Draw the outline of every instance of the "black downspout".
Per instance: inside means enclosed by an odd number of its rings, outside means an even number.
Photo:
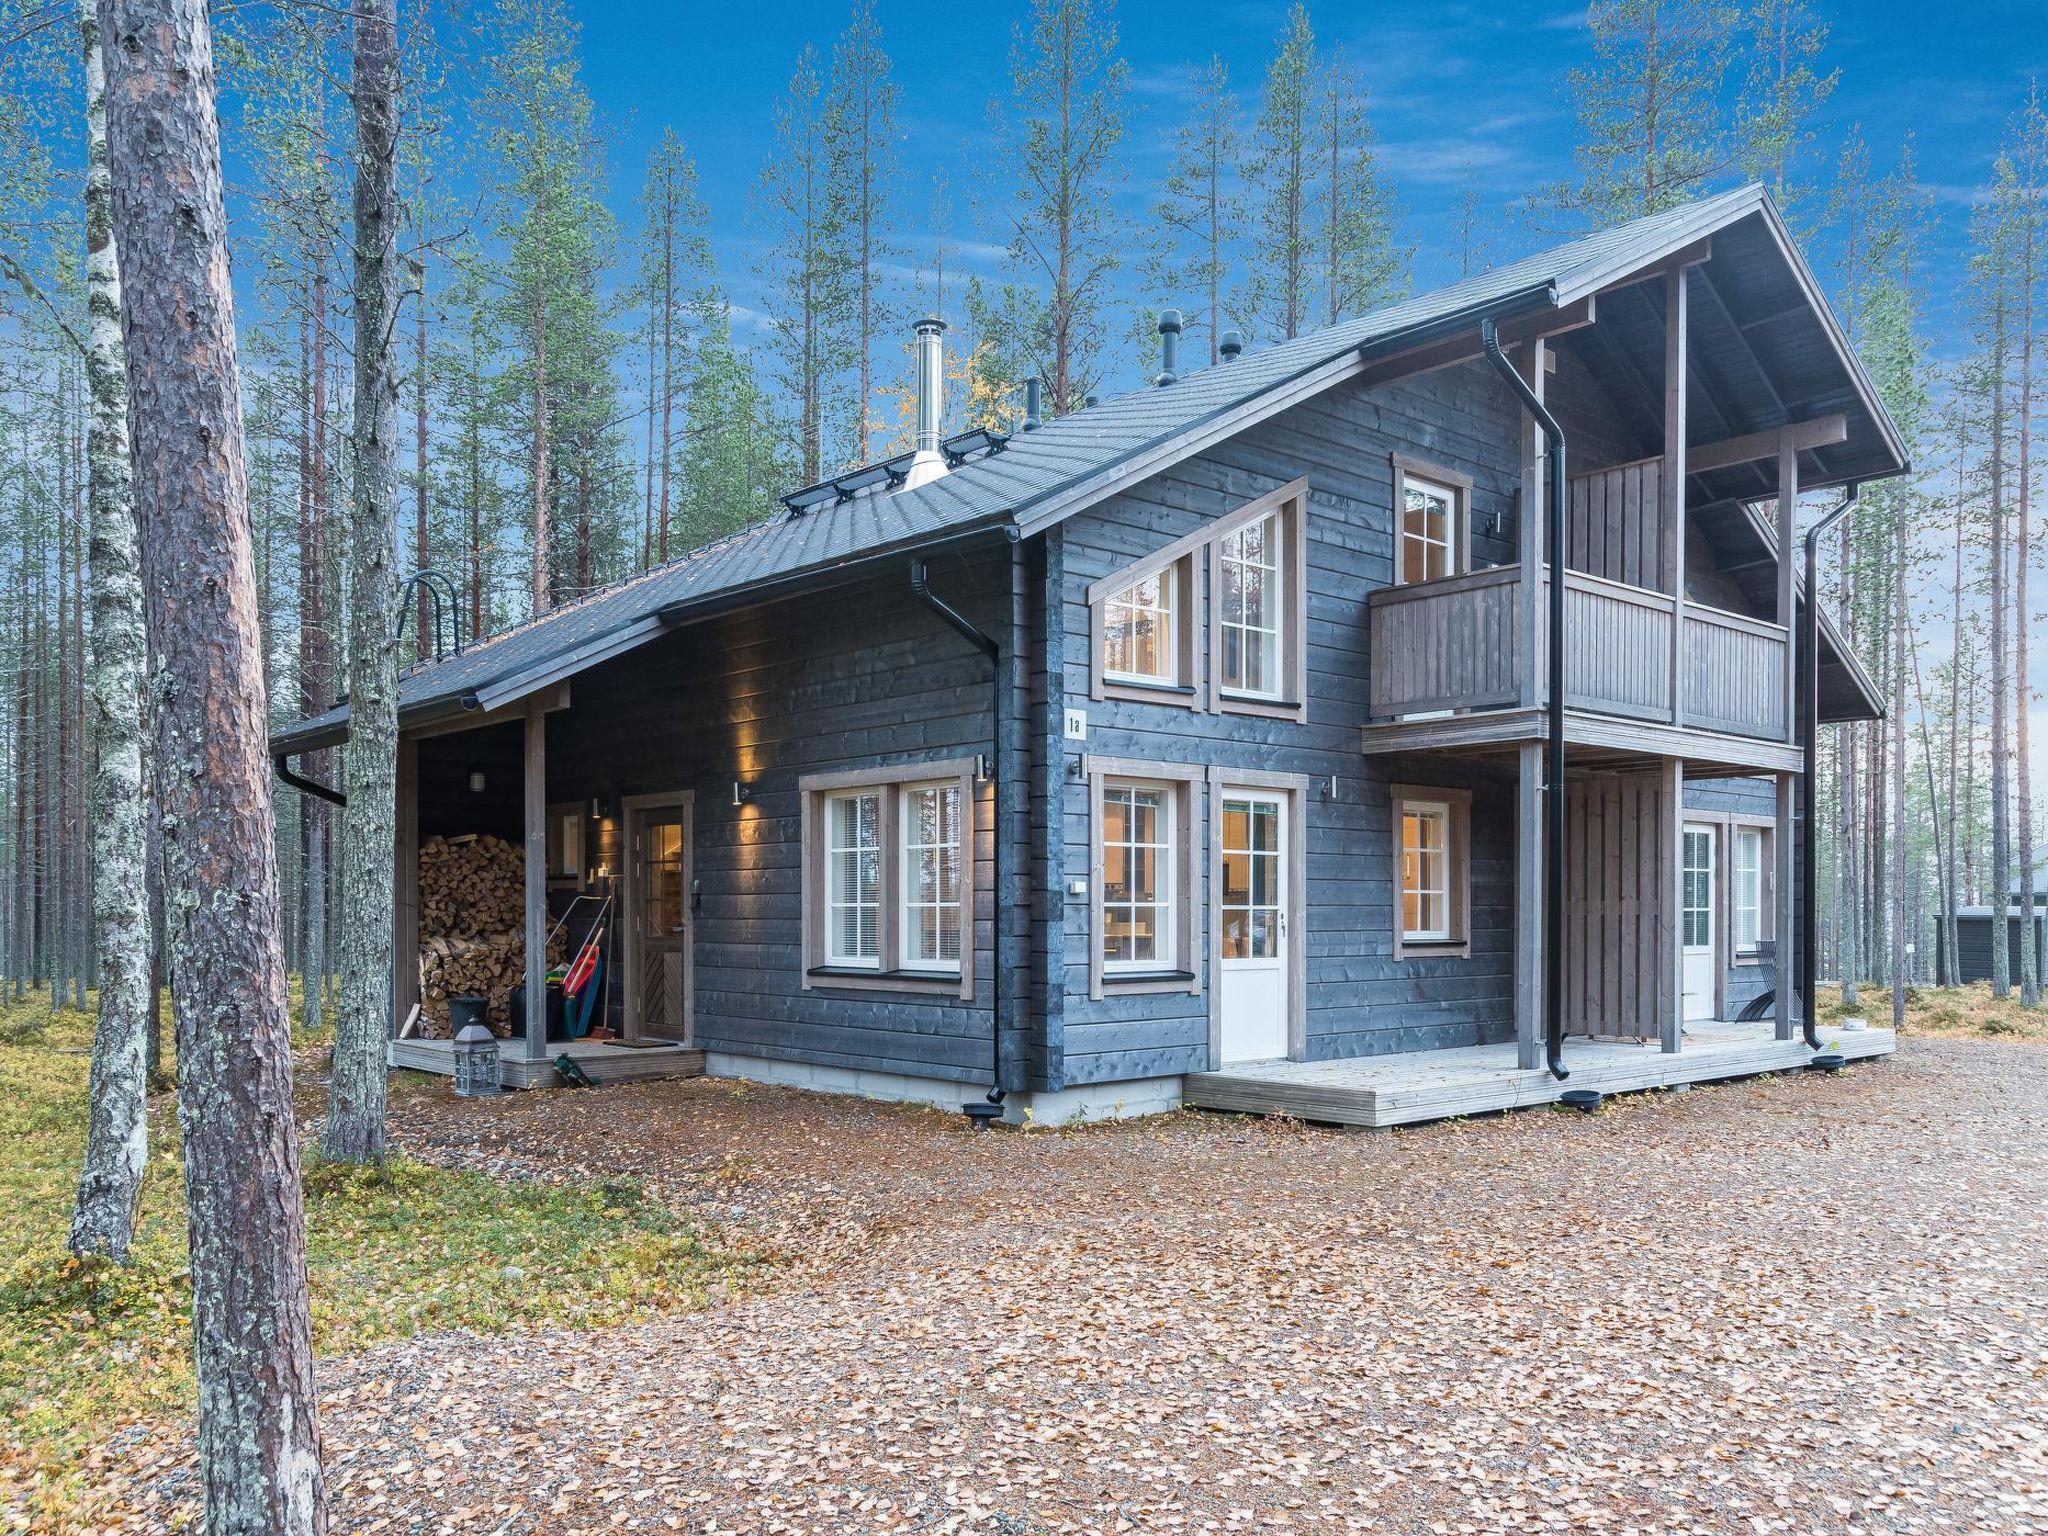
[[[272,755],[277,776],[285,783],[301,791],[338,806],[346,806],[347,802],[344,794],[327,786],[306,778],[292,770],[289,765],[292,754],[280,752]]]
[[[1548,1067],[1555,1080],[1564,1081],[1570,1075],[1563,1063],[1563,998],[1565,798],[1564,560],[1564,521],[1567,490],[1565,437],[1562,428],[1503,353],[1493,318],[1481,320],[1481,340],[1487,355],[1543,431],[1547,442],[1546,540],[1551,572],[1548,599],[1548,670],[1546,771],[1544,1012]],[[1536,579],[1539,572],[1523,572],[1524,581]]]
[[[1818,575],[1819,542],[1824,532],[1856,505],[1859,485],[1850,481],[1843,501],[1808,529],[1804,537],[1804,571],[1806,603],[1801,635],[1799,697],[1801,708],[1802,784],[1803,801],[1798,847],[1801,863],[1800,888],[1802,908],[1799,924],[1799,952],[1793,964],[1783,967],[1796,983],[1795,998],[1801,1010],[1805,1042],[1812,1051],[1821,1049],[1815,1020],[1817,931],[1817,872],[1814,854],[1814,827],[1817,798],[1817,745],[1820,618]],[[1788,977],[1780,975],[1778,985],[1788,985]]]
[[[930,589],[928,562],[922,557],[913,557],[910,567],[910,583],[914,595],[990,660],[992,669],[991,732],[988,768],[994,810],[992,882],[995,896],[992,915],[995,960],[990,980],[991,1046],[991,1087],[986,1097],[987,1110],[973,1103],[962,1108],[978,1127],[1007,1098],[1002,1083],[1002,1041],[1004,976],[1002,958],[1003,903],[1006,890],[1005,834],[1000,763],[1001,722],[1006,702],[1005,678],[1000,645]]]

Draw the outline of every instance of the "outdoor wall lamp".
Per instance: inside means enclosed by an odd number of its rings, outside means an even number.
[[[486,787],[486,777],[482,771],[472,770],[468,776],[468,787],[471,793],[482,794]]]
[[[752,786],[741,780],[734,780],[732,786],[731,805],[736,808],[744,806],[753,800],[754,794]]]

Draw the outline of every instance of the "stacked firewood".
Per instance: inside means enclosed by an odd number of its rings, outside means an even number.
[[[449,998],[475,994],[487,999],[489,1026],[500,1035],[510,1034],[509,992],[524,979],[524,854],[521,848],[495,836],[471,834],[425,839],[419,853],[421,1035],[445,1038],[450,1026]],[[558,943],[550,945],[550,965],[558,961]]]

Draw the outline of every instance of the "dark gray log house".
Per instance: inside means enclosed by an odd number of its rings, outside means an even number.
[[[591,1073],[698,1070],[956,1106],[999,1086],[1011,1114],[1050,1120],[1199,1102],[1377,1124],[1556,1097],[1545,1049],[1546,440],[1536,413],[1481,345],[1484,323],[1566,443],[1561,1023],[1573,1086],[1640,1087],[1804,1064],[1788,988],[1760,1026],[1727,1023],[1773,981],[1794,932],[1797,748],[1795,496],[1904,472],[1903,446],[1765,192],[1753,186],[1616,228],[1315,334],[1232,357],[1013,434],[938,438],[936,325],[920,328],[927,401],[916,453],[795,494],[772,520],[412,672],[402,686],[397,1020],[417,998],[415,852],[422,836],[489,830],[527,847],[529,975],[537,979],[550,896],[609,886],[623,903],[623,1030],[671,1049],[581,1048]],[[1818,719],[1869,719],[1882,708],[1866,671],[1823,623]],[[341,707],[276,734],[279,764],[346,735]],[[550,1058],[533,985],[527,1040],[509,1043],[517,1081],[539,1080]],[[402,1039],[393,1061],[432,1068],[445,1042]],[[1891,1036],[1874,1029],[1836,1047],[1879,1055]]]

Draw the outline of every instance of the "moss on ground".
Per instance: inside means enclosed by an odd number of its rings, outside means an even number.
[[[2004,999],[1994,998],[1989,983],[1975,983],[1955,989],[1920,987],[1906,989],[1905,1033],[1933,1037],[2048,1042],[2048,1007],[2028,1011],[2021,1007],[2016,982],[2011,995]],[[1820,989],[1818,1018],[1824,1027],[1847,1017],[1861,1017],[1874,1025],[1889,1026],[1893,1020],[1890,987],[1865,983],[1854,1008],[1843,1005],[1839,985],[1827,985]]]
[[[16,1514],[56,1529],[77,1491],[69,1467],[77,1447],[137,1421],[189,1412],[192,1395],[185,1213],[174,1096],[160,1093],[151,1100],[151,1154],[130,1262],[79,1261],[64,1246],[85,1130],[91,1018],[79,1012],[49,1009],[47,996],[0,1011],[0,1465],[0,1527]],[[376,1169],[309,1162],[305,1172],[314,1345],[321,1354],[347,1353],[423,1330],[609,1326],[701,1306],[712,1286],[761,1258],[719,1246],[715,1234],[681,1217],[634,1179],[534,1182],[393,1159]],[[9,1495],[34,1501],[28,1510],[9,1510]]]

